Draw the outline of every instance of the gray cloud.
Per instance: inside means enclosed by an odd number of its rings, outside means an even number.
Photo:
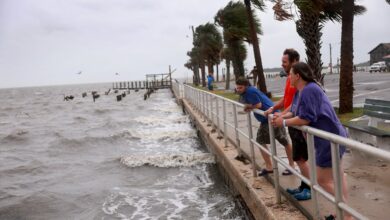
[[[166,72],[169,64],[177,68],[176,77],[184,77],[191,72],[182,66],[187,61],[186,52],[192,45],[192,36],[189,26],[213,21],[214,14],[228,2],[224,0],[169,0],[165,1],[147,0],[142,1],[126,0],[1,0],[0,5],[0,79],[0,87],[97,82],[106,82],[121,80],[144,79],[144,74]],[[367,14],[355,18],[355,62],[368,61],[368,51],[381,42],[388,42],[390,31],[386,27],[390,19],[389,6],[383,1],[358,1],[368,9]],[[292,21],[280,22],[274,20],[271,6],[264,12],[257,12],[261,20],[264,34],[261,38],[261,51],[265,68],[280,66],[280,55],[285,47],[296,47],[304,56],[304,45],[295,31],[295,25]],[[339,52],[340,24],[327,23],[324,29],[323,45],[322,49],[324,64],[329,63],[328,44],[332,43],[334,50],[334,63]],[[246,64],[247,68],[253,67],[254,62],[250,46]],[[115,76],[114,72],[119,72],[121,76]],[[81,70],[83,75],[74,74]]]

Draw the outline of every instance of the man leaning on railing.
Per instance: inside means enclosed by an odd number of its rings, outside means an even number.
[[[236,90],[240,95],[244,103],[246,103],[244,110],[249,111],[255,109],[260,109],[266,111],[274,105],[272,101],[263,93],[253,86],[250,87],[249,80],[243,77],[241,77],[236,80]],[[270,136],[268,122],[267,118],[259,114],[255,113],[254,115],[257,120],[261,123],[257,133],[256,141],[265,148],[267,148],[267,144],[270,144]],[[290,167],[294,167],[294,162],[292,159],[292,149],[291,145],[288,140],[285,128],[274,128],[275,137],[285,148],[288,158]],[[259,176],[263,176],[273,172],[271,160],[269,155],[261,150],[260,150],[266,166],[259,174]],[[290,175],[292,174],[288,169],[283,172],[283,175]]]

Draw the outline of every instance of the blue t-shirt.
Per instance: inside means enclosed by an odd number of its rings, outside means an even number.
[[[298,90],[293,98],[293,102],[291,107],[291,111],[295,116],[299,116],[299,118],[304,119],[310,122],[309,126],[332,133],[345,137],[347,137],[347,133],[338,118],[328,98],[322,89],[315,83],[308,83],[301,92],[300,95]],[[331,167],[331,155],[330,142],[324,139],[318,137],[314,137],[316,156],[316,161],[318,166],[323,167]],[[345,147],[340,145],[340,158],[345,151]]]
[[[268,109],[274,105],[272,101],[263,93],[253,86],[249,86],[243,94],[241,95],[245,103],[255,105],[259,103],[261,103],[262,104],[260,109],[264,111],[268,110]],[[254,114],[255,118],[262,123],[268,123],[268,119],[263,116],[259,114],[255,113]]]
[[[213,76],[208,75],[207,78],[208,82],[208,86],[211,86],[214,80]]]

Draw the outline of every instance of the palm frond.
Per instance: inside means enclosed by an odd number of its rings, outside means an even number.
[[[253,5],[254,7],[262,11],[265,11],[266,7],[266,6],[263,0],[250,0],[250,1]]]
[[[288,3],[287,3],[282,0],[276,0],[275,3],[275,4],[272,9],[274,10],[274,16],[276,20],[280,21],[289,20],[293,18],[293,15],[287,11],[292,6],[288,6]]]

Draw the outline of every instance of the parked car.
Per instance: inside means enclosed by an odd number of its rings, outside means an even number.
[[[372,64],[369,69],[369,71],[370,73],[375,72],[380,72],[384,71],[385,73],[387,66],[386,68],[386,63],[384,62],[378,62],[373,64]]]
[[[279,74],[280,77],[286,77],[289,75],[283,70],[281,70]]]

